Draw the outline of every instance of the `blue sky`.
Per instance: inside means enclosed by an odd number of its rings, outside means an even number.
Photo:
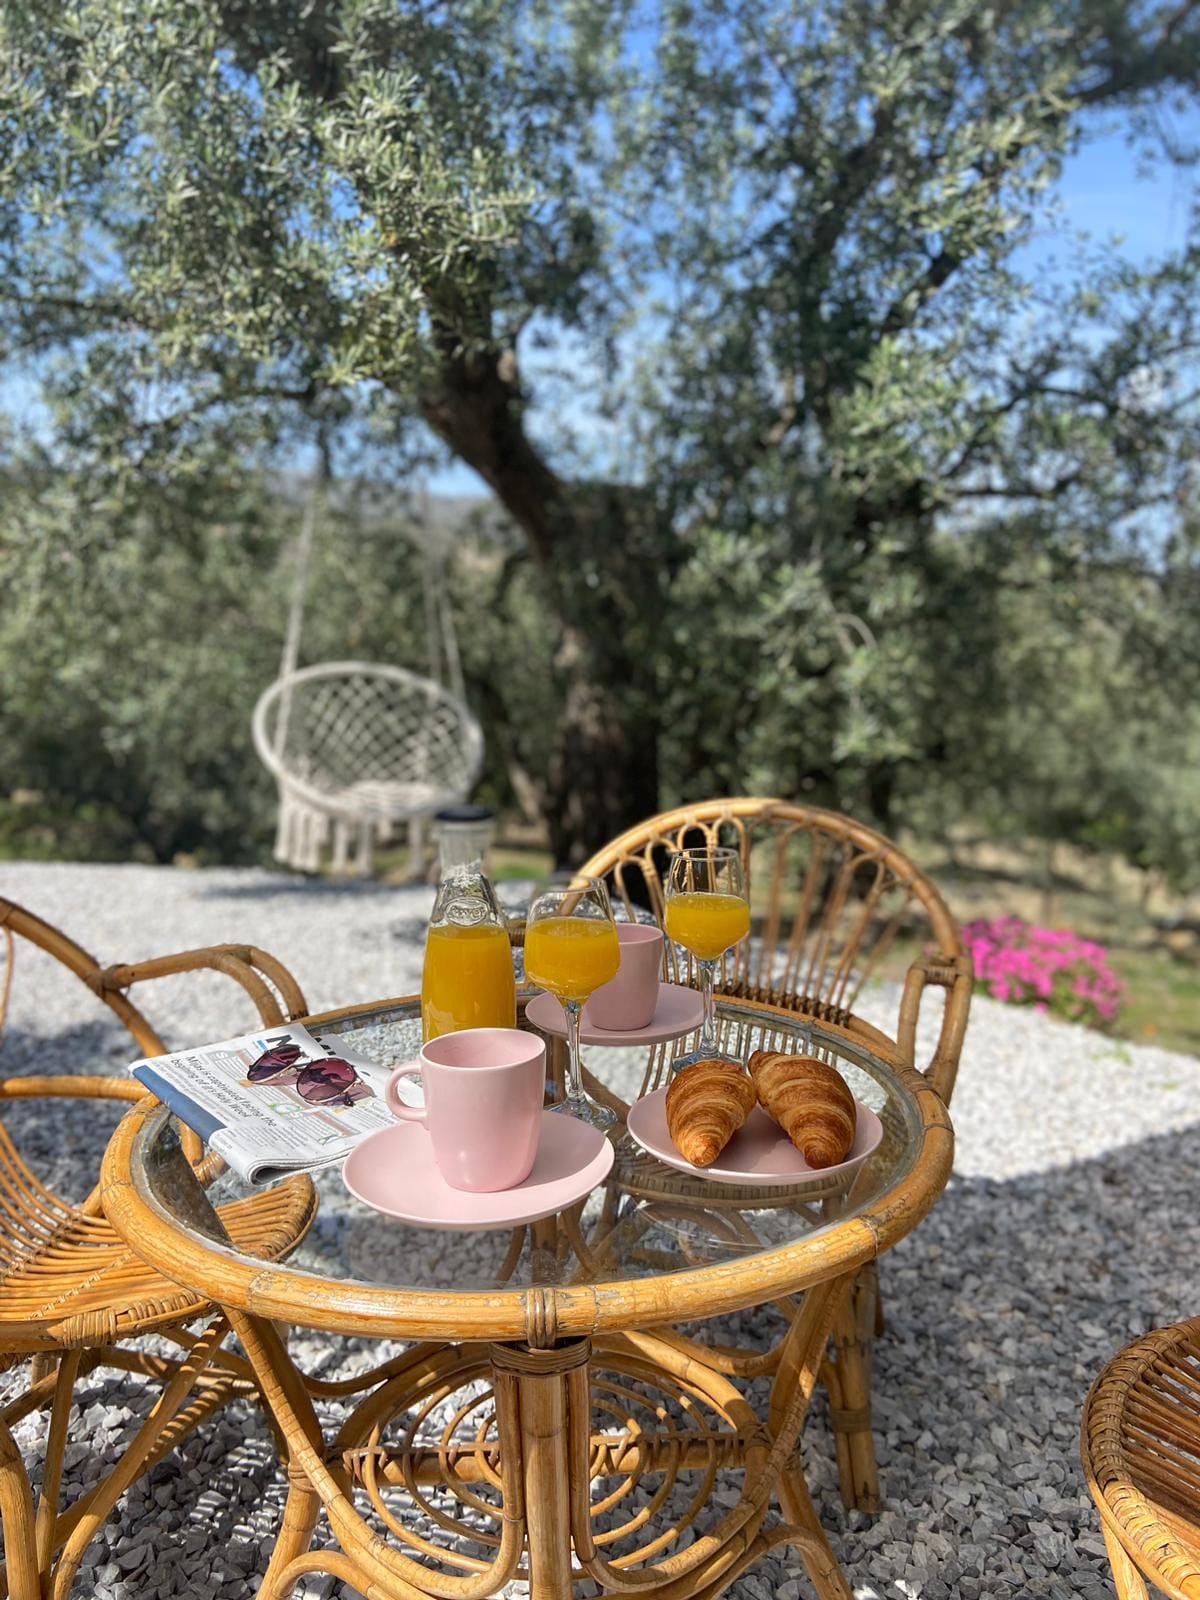
[[[1190,203],[1188,177],[1160,162],[1148,175],[1139,174],[1139,157],[1120,133],[1109,131],[1090,138],[1067,164],[1058,193],[1069,225],[1100,237],[1123,235],[1126,253],[1137,260],[1158,255],[1185,243]],[[1200,114],[1189,119],[1171,118],[1171,126],[1176,136],[1200,141]]]

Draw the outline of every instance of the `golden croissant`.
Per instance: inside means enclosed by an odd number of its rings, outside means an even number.
[[[707,1167],[715,1161],[754,1107],[756,1098],[754,1085],[739,1064],[711,1057],[688,1065],[672,1079],[666,1094],[666,1117],[671,1139],[682,1156],[696,1166]]]
[[[857,1112],[853,1095],[837,1070],[822,1060],[761,1050],[752,1055],[748,1064],[758,1099],[764,1110],[781,1126],[812,1169],[822,1169],[839,1164],[847,1158],[854,1138]]]

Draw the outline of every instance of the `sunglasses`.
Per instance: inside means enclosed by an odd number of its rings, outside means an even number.
[[[294,1089],[301,1099],[311,1105],[352,1105],[367,1090],[355,1069],[342,1058],[333,1057],[297,1066],[303,1053],[299,1047],[289,1044],[272,1047],[256,1060],[247,1070],[247,1079],[254,1084],[278,1082]]]

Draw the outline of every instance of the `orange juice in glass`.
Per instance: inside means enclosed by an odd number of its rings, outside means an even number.
[[[716,960],[748,934],[750,926],[750,908],[744,897],[730,893],[714,892],[684,892],[666,901],[665,930],[669,938],[682,945],[699,959]]]
[[[664,922],[667,937],[685,948],[696,959],[704,1005],[701,1035],[697,1049],[672,1061],[672,1071],[678,1071],[698,1060],[727,1057],[717,1046],[713,992],[717,965],[723,956],[750,933],[750,916],[740,852],[730,847],[709,846],[679,851],[672,860],[668,876]]]
[[[552,993],[561,1001],[575,1000],[584,1001],[598,988],[615,977],[620,965],[620,950],[615,926],[607,920],[562,916],[539,920],[527,929],[525,948],[526,973],[530,980]]]
[[[512,1028],[516,1026],[515,983],[510,940],[506,929],[490,922],[462,925],[447,922],[429,928],[425,952],[421,997],[424,1042],[447,1033],[469,1028]]]
[[[568,1049],[566,1098],[554,1108],[605,1130],[617,1121],[612,1111],[593,1100],[583,1086],[579,1046],[579,1023],[583,1004],[593,992],[615,977],[620,967],[620,946],[607,891],[600,880],[576,875],[552,883],[534,894],[527,917],[524,948],[526,978],[558,998],[566,1014]]]

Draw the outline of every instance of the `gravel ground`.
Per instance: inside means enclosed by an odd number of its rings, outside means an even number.
[[[953,1109],[959,1140],[955,1179],[930,1217],[883,1265],[888,1331],[878,1347],[875,1386],[876,1431],[886,1510],[873,1520],[841,1511],[823,1400],[806,1435],[807,1468],[820,1511],[858,1596],[914,1599],[1111,1596],[1102,1540],[1077,1467],[1078,1414],[1088,1382],[1111,1352],[1144,1330],[1194,1312],[1193,1283],[1200,1224],[1193,1197],[1200,1154],[1199,1062],[1157,1049],[1114,1044],[1078,1028],[977,1000]],[[221,941],[253,941],[281,957],[301,980],[313,1009],[415,989],[429,890],[310,883],[260,871],[11,864],[0,867],[0,890],[67,929],[106,962]],[[89,1553],[74,1592],[104,1600],[253,1595],[266,1563],[284,1497],[268,1433],[253,1408],[230,1408],[136,1486]],[[127,1039],[74,980],[27,948],[20,951],[0,1071],[118,1070],[128,1057]],[[42,1107],[10,1113],[18,1142],[65,1193],[86,1191],[113,1118]],[[187,977],[140,991],[165,1038],[180,1043],[240,1030],[249,1017],[225,979]],[[93,1480],[137,1424],[137,1400],[110,1374],[84,1385],[67,1463],[68,1492]],[[784,1550],[763,1561],[728,1591],[739,1600],[796,1600],[809,1592],[798,1562]],[[324,1369],[366,1363],[368,1346],[311,1335],[294,1341],[307,1366]],[[721,1339],[757,1342],[769,1334],[760,1315],[744,1314],[713,1330]],[[880,988],[861,1007],[882,1022],[894,1015],[895,993]],[[19,1440],[36,1467],[40,1424],[23,1423]],[[351,1593],[328,1579],[309,1579],[305,1596]]]

